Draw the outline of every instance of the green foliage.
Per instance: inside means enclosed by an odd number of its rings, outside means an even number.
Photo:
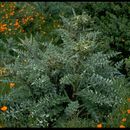
[[[70,119],[68,120],[62,120],[64,121],[60,120],[59,122],[60,123],[55,126],[58,128],[94,128],[95,124],[96,123],[92,120],[79,118],[78,116],[75,116]]]
[[[128,82],[130,82],[130,57],[129,57],[125,59],[125,68],[127,73],[126,77],[127,75],[126,79],[127,77]],[[130,85],[130,83],[128,83],[127,86],[128,88]]]
[[[95,29],[100,31],[101,33],[101,38],[102,44],[98,45],[102,48],[100,49],[105,49],[105,51],[109,51],[111,49],[121,52],[122,52],[122,57],[120,58],[127,57],[128,57],[130,51],[129,50],[129,44],[130,46],[129,39],[129,27],[128,29],[130,22],[129,24],[129,19],[130,7],[129,9],[130,3],[128,2],[123,3],[121,2],[106,2],[104,3],[100,2],[98,3],[87,3],[84,5],[85,11],[89,13],[94,19],[95,23]]]
[[[10,38],[5,40],[0,40],[0,52],[1,56],[0,54],[1,61],[0,64],[1,67],[4,66],[12,61],[13,61],[17,54],[15,53],[14,48],[18,48],[18,46],[16,42],[17,41],[12,38]]]
[[[74,102],[71,101],[68,105],[68,107],[66,107],[65,112],[68,117],[74,116],[72,115],[75,114],[77,111],[79,107],[79,105],[78,101],[72,101]]]
[[[1,62],[0,63],[0,89],[0,127],[29,127],[33,128],[37,127],[41,128],[42,127],[50,128],[54,127],[71,128],[75,128],[96,127],[98,123],[102,123],[103,127],[118,127],[122,124],[129,128],[129,116],[127,112],[129,108],[129,102],[126,102],[130,96],[129,89],[130,66],[129,49],[129,14],[130,12],[129,3],[113,2],[97,3],[77,2],[79,3],[69,2],[42,2],[36,2],[30,3],[16,2],[14,15],[11,16],[14,26],[15,19],[19,19],[19,23],[25,31],[25,38],[21,37],[20,33],[18,29],[14,31],[18,33],[11,38],[4,34],[9,31],[3,28],[2,26],[9,23],[9,19],[3,19],[1,26],[0,55]],[[8,86],[12,80],[16,85],[12,89]],[[22,17],[25,21],[27,15],[29,21],[22,25]],[[1,108],[3,106],[7,106],[7,110],[2,112]],[[127,118],[127,122],[121,122],[122,118]],[[2,8],[7,6],[1,4]],[[9,14],[11,9],[7,9]],[[3,11],[0,15],[3,16]],[[3,71],[6,70],[5,75]],[[123,110],[125,113],[121,114]],[[23,13],[24,9],[26,13]],[[30,20],[33,17],[32,22]]]
[[[101,120],[107,115],[112,112],[113,109],[123,102],[123,97],[125,93],[124,86],[125,82],[124,80],[124,76],[114,67],[111,64],[110,58],[111,58],[119,54],[118,53],[112,52],[108,54],[104,54],[103,52],[98,52],[96,44],[98,40],[99,33],[92,30],[89,25],[93,23],[90,16],[84,13],[80,15],[76,15],[68,20],[62,16],[63,23],[66,25],[64,27],[55,31],[59,44],[57,44],[55,38],[51,43],[47,43],[36,40],[37,38],[33,37],[22,39],[17,43],[20,48],[13,48],[13,49],[17,55],[14,61],[10,64],[5,66],[10,70],[10,78],[14,80],[18,84],[16,88],[12,89],[9,95],[6,96],[7,100],[8,112],[2,113],[2,118],[7,127],[51,127],[55,126],[62,120],[66,121],[67,118],[70,121],[64,126],[73,126],[72,122],[76,123],[77,122],[79,123],[83,120],[76,121],[71,118],[76,115],[80,118],[88,117],[89,120],[90,116],[92,120],[97,121]],[[85,122],[82,126],[88,126]],[[88,120],[85,118],[86,122]]]
[[[33,4],[36,8],[36,9],[47,16],[50,16],[51,15],[52,16],[51,20],[53,20],[59,18],[59,14],[60,15],[70,16],[72,13],[72,8],[69,3],[65,2],[62,2],[62,4],[59,2],[35,2],[30,4]],[[47,17],[49,18],[51,17]]]

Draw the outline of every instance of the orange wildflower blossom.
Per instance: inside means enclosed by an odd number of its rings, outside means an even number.
[[[7,24],[1,24],[0,22],[0,32],[5,32],[3,31],[7,30]]]
[[[124,125],[120,125],[120,128],[125,128],[125,126]]]
[[[16,84],[12,82],[9,84],[10,88],[13,88],[15,85]]]
[[[14,11],[13,11],[9,13],[11,14],[9,15],[13,16],[14,15]]]
[[[22,18],[22,23],[25,24],[34,20],[35,19],[31,16],[27,16],[29,17]]]
[[[0,110],[4,112],[8,109],[7,106],[2,106],[0,109]]]
[[[20,27],[18,19],[16,19],[16,21],[14,25],[17,29],[18,28]]]
[[[102,128],[102,124],[101,123],[97,125],[97,128]]]
[[[128,108],[127,113],[130,114],[130,109],[129,110]]]
[[[5,27],[8,25],[6,24],[1,25],[4,27]]]
[[[126,122],[126,118],[124,118],[123,117],[122,122]]]

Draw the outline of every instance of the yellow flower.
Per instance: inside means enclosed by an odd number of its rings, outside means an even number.
[[[120,125],[120,128],[125,128],[125,126],[124,125]]]
[[[7,106],[4,106],[0,108],[0,110],[4,112],[8,109]]]
[[[102,128],[102,124],[101,123],[97,125],[97,128]]]
[[[11,82],[9,85],[11,89],[12,88],[15,86],[15,85],[16,84]]]

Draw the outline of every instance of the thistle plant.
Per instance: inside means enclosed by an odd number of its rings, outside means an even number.
[[[13,88],[11,92],[7,95],[2,96],[3,100],[6,99],[5,105],[8,106],[8,110],[5,113],[1,112],[2,118],[6,126],[13,127],[54,127],[60,120],[69,120],[76,115],[80,118],[85,118],[91,119],[96,122],[102,120],[110,113],[121,103],[123,102],[123,97],[125,94],[124,84],[125,84],[124,76],[120,73],[116,67],[112,66],[110,59],[111,58],[119,54],[120,53],[112,52],[105,54],[102,51],[98,52],[97,48],[98,36],[101,33],[93,31],[94,30],[90,28],[90,24],[94,24],[94,23],[90,16],[85,13],[78,16],[74,12],[74,17],[69,19],[61,17],[63,21],[64,25],[63,27],[54,31],[56,33],[58,40],[58,44],[56,44],[56,39],[52,40],[52,42],[48,43],[43,42],[36,40],[36,38],[31,36],[30,38],[20,39],[20,43],[16,43],[21,47],[12,49],[17,55],[14,61],[6,66],[10,71],[9,77],[16,83],[17,87]]]

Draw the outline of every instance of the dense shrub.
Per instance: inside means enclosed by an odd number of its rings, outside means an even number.
[[[130,102],[129,83],[129,67],[129,54],[125,54],[129,51],[129,20],[129,4],[124,4],[120,2],[116,3],[88,3],[80,2],[76,3],[70,2],[63,2],[62,4],[59,2],[36,2],[32,3],[28,2],[24,3],[22,2],[6,3],[0,2],[0,14],[1,18],[0,29],[0,60],[1,58],[0,67],[0,127],[66,127],[70,128],[75,127],[100,127],[129,127]],[[126,75],[122,74],[126,70]]]
[[[85,118],[91,119],[96,122],[103,120],[105,121],[104,117],[105,117],[115,109],[119,104],[124,103],[123,97],[125,93],[124,84],[125,82],[122,74],[115,68],[110,65],[109,59],[117,54],[113,52],[109,54],[103,54],[103,52],[97,52],[96,47],[98,32],[91,31],[88,25],[93,23],[91,17],[84,13],[81,15],[76,15],[68,20],[68,19],[62,17],[65,28],[57,29],[56,32],[59,37],[61,41],[59,45],[55,45],[52,43],[43,43],[36,41],[34,37],[26,38],[19,43],[23,49],[15,49],[17,56],[14,63],[6,66],[11,70],[10,74],[11,80],[16,81],[17,87],[12,90],[9,95],[3,96],[3,101],[5,97],[7,101],[1,104],[9,107],[6,113],[2,113],[2,117],[3,121],[6,126],[13,127],[51,127],[55,126],[60,123],[61,120],[70,120],[73,116],[78,115],[79,119],[82,118],[87,119]]]

